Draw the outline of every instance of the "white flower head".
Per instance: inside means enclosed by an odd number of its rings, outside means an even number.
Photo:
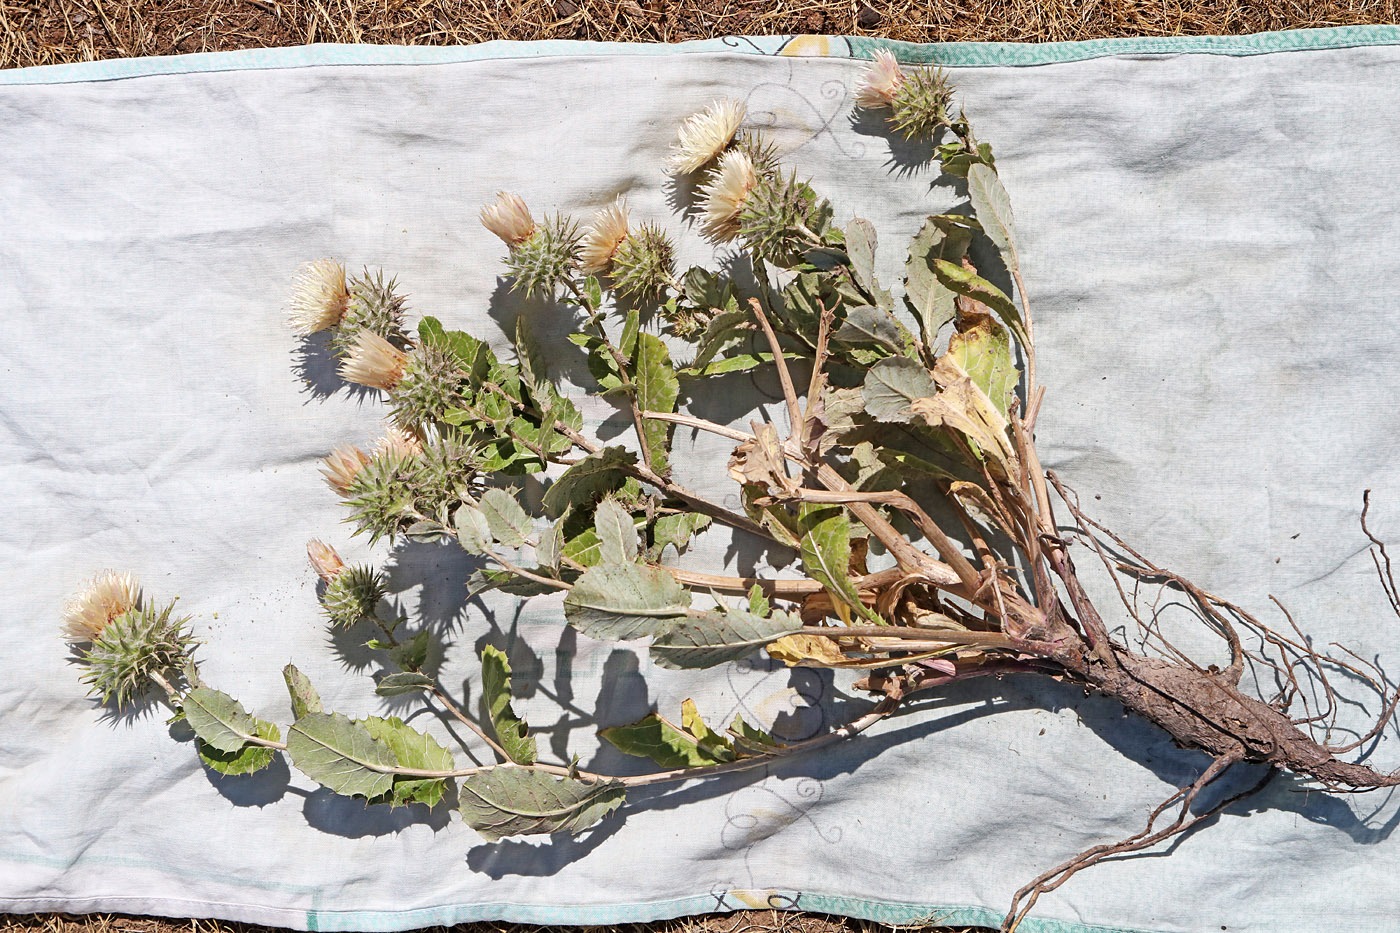
[[[757,181],[757,175],[751,160],[744,151],[736,149],[724,154],[714,177],[700,192],[704,200],[704,233],[717,243],[733,240],[739,231],[739,217],[747,198]]]
[[[855,94],[857,103],[861,108],[874,109],[889,107],[904,80],[904,76],[894,55],[886,50],[879,50],[861,77],[861,82]]]
[[[297,334],[307,336],[338,325],[347,309],[350,297],[344,266],[335,260],[321,259],[302,265],[293,281],[293,290],[288,302],[288,321]]]
[[[627,207],[624,201],[620,199],[601,210],[594,217],[581,242],[579,253],[579,268],[586,274],[599,274],[607,271],[618,248],[629,234],[628,224],[629,220]]]
[[[423,452],[422,443],[416,436],[395,425],[388,426],[384,435],[377,442],[374,449],[374,456],[391,456],[400,460],[414,458]]]
[[[317,539],[313,539],[307,542],[307,553],[310,561],[320,578],[328,584],[343,570],[345,565],[334,548]]]
[[[513,249],[528,239],[535,231],[536,225],[524,201],[518,196],[505,192],[498,192],[497,201],[482,208],[480,212],[480,218],[483,225]]]
[[[360,472],[369,461],[369,457],[364,451],[352,445],[342,445],[335,448],[330,455],[323,459],[323,465],[320,471],[331,488],[342,496],[346,495]]]
[[[746,115],[746,108],[742,102],[727,97],[715,101],[706,109],[690,116],[682,124],[667,165],[671,175],[695,172],[717,157],[729,146]]]
[[[72,643],[95,642],[109,623],[126,612],[139,607],[141,596],[140,584],[130,573],[108,572],[98,575],[78,594],[70,599],[63,608],[63,631],[66,639]]]
[[[358,332],[348,354],[341,364],[339,374],[345,381],[373,388],[387,390],[393,388],[401,379],[409,356],[378,334],[366,328]]]

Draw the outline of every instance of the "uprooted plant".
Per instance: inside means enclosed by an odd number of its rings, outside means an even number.
[[[345,380],[383,391],[393,425],[372,453],[345,446],[326,459],[325,476],[370,539],[454,540],[486,563],[477,584],[525,597],[562,591],[565,621],[590,639],[647,640],[658,667],[707,669],[763,650],[789,665],[866,670],[857,686],[878,698],[867,714],[821,737],[787,744],[742,717],[716,730],[687,701],[677,722],[657,714],[601,734],[623,752],[653,759],[662,771],[623,778],[541,760],[535,738],[511,707],[510,668],[503,652],[488,646],[480,660],[486,714],[477,722],[424,669],[431,635],[385,610],[386,577],[373,567],[348,567],[323,543],[308,546],[332,627],[378,626],[371,645],[398,671],[377,681],[380,696],[420,693],[461,722],[496,763],[463,768],[437,740],[393,717],[350,718],[327,710],[296,667],[284,670],[295,720],[284,732],[199,679],[187,620],[144,599],[129,575],[102,576],[67,609],[67,627],[95,693],[123,705],[156,683],[193,731],[202,762],[223,775],[256,772],[283,751],[300,771],[334,791],[377,803],[438,805],[453,781],[465,822],[490,841],[514,834],[580,832],[616,810],[632,787],[732,773],[786,759],[859,733],[919,696],[967,678],[1021,674],[1054,678],[1109,696],[1213,760],[1199,778],[1161,803],[1139,834],[1082,852],[1017,891],[1003,927],[1012,931],[1043,893],[1104,858],[1149,847],[1209,819],[1238,796],[1193,811],[1198,796],[1240,762],[1295,773],[1333,791],[1397,785],[1400,777],[1339,758],[1379,734],[1397,705],[1376,668],[1318,653],[1295,626],[1286,634],[1145,558],[1082,512],[1073,493],[1039,464],[1033,435],[1044,392],[1037,378],[1034,332],[1008,199],[990,149],[952,109],[950,86],[936,69],[905,70],[883,53],[867,72],[857,100],[909,136],[933,137],[942,171],[965,180],[968,210],[929,217],[910,241],[900,301],[875,278],[876,231],[865,219],[834,226],[832,206],[790,171],[731,100],[685,120],[668,170],[699,187],[693,217],[714,243],[739,243],[745,280],[697,267],[677,275],[672,240],[659,226],[633,223],[624,202],[604,209],[583,230],[563,214],[536,221],[519,198],[503,194],[481,217],[508,246],[506,266],[514,288],[575,316],[571,339],[586,356],[595,394],[618,408],[636,431],[631,442],[606,444],[589,434],[578,406],[555,386],[523,315],[513,336],[515,361],[500,359],[483,340],[424,317],[410,333],[396,283],[324,259],[302,269],[292,303],[292,323],[304,336],[329,329]],[[1229,648],[1225,667],[1197,665],[1122,600],[1140,627],[1142,654],[1113,634],[1082,588],[1069,548],[1076,540],[1110,572],[1174,588]],[[712,376],[762,368],[777,375],[786,416],[736,429],[677,410],[677,400]],[[667,561],[718,524],[800,558],[802,577],[753,578],[680,569]],[[670,467],[677,426],[733,441],[728,473],[743,491],[739,512],[679,483]],[[1361,677],[1381,697],[1375,728],[1343,744],[1330,744],[1337,704],[1328,669]],[[517,484],[531,473],[549,481],[538,509],[526,509]],[[1400,605],[1385,548],[1372,536],[1379,573],[1393,607]],[[1000,266],[989,279],[969,258],[977,242]],[[1270,700],[1247,693],[1245,673],[1278,689]],[[688,361],[678,366],[672,350],[689,344]]]

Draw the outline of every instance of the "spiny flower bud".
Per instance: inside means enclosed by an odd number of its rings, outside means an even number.
[[[384,390],[392,389],[402,378],[408,355],[373,331],[364,328],[358,333],[347,357],[342,361],[339,371],[341,378],[348,382]]]
[[[350,298],[344,266],[332,259],[321,259],[302,265],[293,281],[293,291],[289,301],[289,323],[297,334],[307,336],[339,325],[347,309]]]
[[[424,345],[408,358],[400,378],[393,387],[391,402],[394,420],[401,426],[410,428],[433,423],[443,418],[449,410],[460,406],[463,400],[460,388],[462,377],[456,356],[449,351],[434,345]]]
[[[593,275],[607,272],[620,245],[628,236],[628,212],[625,202],[620,199],[596,213],[584,236],[579,247],[579,267],[583,273]]]
[[[513,248],[506,260],[506,266],[514,281],[513,288],[522,292],[528,297],[539,294],[552,295],[558,286],[573,274],[578,253],[580,236],[576,224],[563,214],[545,218],[528,238]]]
[[[370,459],[364,451],[352,445],[342,445],[335,448],[330,455],[323,459],[323,466],[320,471],[328,485],[341,496],[347,495],[356,478]]]
[[[952,92],[945,73],[939,69],[927,68],[918,68],[909,73],[894,92],[891,102],[890,124],[908,139],[929,134],[949,121],[948,108],[951,104]]]
[[[364,566],[341,569],[328,583],[321,599],[322,606],[334,627],[349,627],[374,616],[378,602],[387,594],[387,582],[380,572]]]
[[[904,80],[904,76],[894,55],[885,50],[879,50],[875,54],[871,63],[863,73],[855,95],[858,106],[868,109],[879,109],[891,106]]]
[[[498,191],[497,202],[483,207],[480,212],[480,218],[483,225],[513,249],[529,239],[536,229],[536,225],[524,201],[516,195]]]
[[[714,242],[732,241],[739,232],[739,216],[751,191],[759,178],[747,153],[740,150],[731,150],[722,157],[716,175],[699,191],[704,200],[704,214],[703,231]]]
[[[825,205],[807,184],[798,180],[794,171],[786,176],[778,173],[760,175],[741,208],[736,224],[744,245],[766,259],[783,262],[809,245],[817,238],[816,228],[822,227]]]
[[[79,593],[70,599],[63,608],[63,629],[66,640],[73,643],[93,642],[99,638],[105,627],[117,617],[139,606],[141,593],[139,584],[131,574],[108,571],[96,577]]]
[[[386,428],[384,436],[377,441],[374,450],[374,457],[389,457],[402,460],[415,457],[422,453],[423,447],[419,438],[395,425],[391,425]]]
[[[401,349],[405,348],[410,344],[404,326],[405,298],[397,293],[396,279],[385,281],[382,269],[371,277],[367,270],[351,281],[349,290],[350,296],[348,305],[332,340],[332,350],[342,359],[349,355],[360,332],[368,330]]]
[[[674,278],[674,247],[669,237],[658,226],[647,224],[629,234],[618,246],[612,262],[613,289],[621,295],[645,298],[657,295]]]
[[[718,99],[706,109],[692,115],[682,123],[667,164],[669,172],[674,175],[694,172],[708,164],[729,146],[746,115],[744,103],[731,99]]]
[[[309,560],[321,579],[328,584],[344,569],[345,565],[334,548],[317,539],[312,539],[307,544],[307,552]]]

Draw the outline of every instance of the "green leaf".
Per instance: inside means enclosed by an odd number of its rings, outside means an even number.
[[[768,754],[786,747],[769,733],[751,725],[744,720],[741,715],[737,714],[727,730],[741,756],[744,757],[746,752],[750,756],[758,754]]]
[[[660,558],[666,546],[673,546],[679,552],[684,552],[692,536],[710,525],[713,521],[709,516],[694,512],[681,512],[658,517],[652,527],[653,544],[649,552],[651,559],[656,560]]]
[[[390,658],[403,672],[417,672],[426,660],[430,642],[430,630],[424,629],[411,638],[388,649]]]
[[[535,549],[538,568],[552,575],[558,574],[561,566],[561,554],[563,550],[563,530],[562,523],[556,523],[548,527],[541,532]]]
[[[875,228],[869,221],[862,218],[853,218],[845,227],[845,244],[852,272],[857,282],[873,295],[878,289],[874,273],[874,265],[877,246],[877,237]]]
[[[759,584],[755,582],[748,592],[748,608],[750,613],[761,616],[767,616],[771,610],[770,603]]]
[[[743,353],[710,362],[702,368],[694,366],[688,368],[684,371],[687,376],[695,376],[704,377],[727,374],[727,373],[748,371],[773,360],[772,354],[767,352],[758,353]]]
[[[265,746],[248,744],[233,752],[220,751],[197,737],[196,749],[201,761],[216,772],[230,776],[254,773],[271,764],[275,756],[275,749]],[[254,731],[258,737],[271,741],[280,741],[281,735],[276,725],[265,721],[254,719]]]
[[[867,612],[850,577],[850,520],[844,508],[839,506],[809,506],[803,506],[799,519],[801,534],[801,553],[804,569],[808,576],[822,584],[832,596],[863,614]]]
[[[853,346],[882,346],[896,353],[902,352],[905,342],[906,332],[896,319],[887,311],[868,305],[862,305],[848,309],[845,320],[831,336],[838,342]]]
[[[629,360],[633,358],[640,329],[640,311],[634,307],[626,315],[618,344],[618,348],[624,357]]]
[[[719,313],[710,320],[703,335],[699,338],[695,360],[684,370],[688,374],[698,371],[703,371],[719,352],[736,340],[752,333],[752,318],[748,311],[733,310]]]
[[[576,582],[564,601],[566,620],[588,637],[603,640],[625,640],[662,634],[684,615],[691,602],[690,594],[665,570],[648,565],[630,564],[605,564],[588,569]]]
[[[891,357],[880,361],[867,372],[863,388],[866,412],[879,421],[909,423],[915,418],[909,406],[915,399],[932,397],[937,389],[934,380],[924,365],[907,357]]]
[[[532,521],[513,495],[501,488],[490,488],[479,498],[478,507],[485,518],[491,534],[495,540],[508,547],[520,547],[526,544],[526,539],[532,529]]]
[[[310,679],[292,664],[287,664],[282,671],[289,692],[294,718],[300,718],[310,713],[319,713],[323,711],[322,702]]]
[[[971,166],[967,176],[970,200],[984,231],[998,248],[1009,272],[1018,272],[1019,264],[1013,219],[1009,196],[996,171],[988,165],[978,163]]]
[[[534,763],[537,757],[536,739],[529,734],[526,722],[518,717],[511,706],[511,670],[507,654],[488,643],[482,650],[482,690],[489,717],[497,739],[512,761],[526,765]]]
[[[601,730],[599,736],[626,754],[650,759],[665,769],[696,767],[724,763],[735,759],[726,742],[710,740],[720,738],[706,727],[704,731],[706,741],[655,713],[651,713],[636,723]],[[694,719],[700,719],[696,713]]]
[[[595,527],[600,545],[600,564],[632,563],[638,558],[638,538],[632,514],[614,499],[608,498],[600,502],[595,512]]]
[[[314,713],[299,718],[289,729],[287,738],[288,754],[295,766],[310,778],[340,794],[374,798],[391,790],[393,783],[392,769],[398,764],[393,751],[387,744],[375,739],[364,726],[338,713]]]
[[[634,378],[637,404],[641,410],[669,413],[674,413],[679,390],[679,382],[666,345],[653,334],[640,334],[637,339],[637,347]],[[669,451],[671,424],[664,421],[646,420],[642,427],[650,454],[650,467],[659,474],[665,474],[669,468]]]
[[[383,697],[392,697],[432,689],[435,684],[433,679],[415,671],[405,671],[381,677],[376,686],[376,694]]]
[[[187,692],[182,701],[182,707],[186,720],[199,738],[206,744],[218,752],[230,753],[237,752],[253,737],[258,735],[255,718],[246,712],[238,701],[225,693],[206,687],[198,687]]]
[[[919,322],[925,347],[932,352],[939,330],[952,320],[956,314],[955,293],[940,282],[934,272],[933,263],[940,258],[957,262],[962,258],[971,240],[971,232],[953,223],[947,215],[930,216],[911,240],[905,267],[906,283],[906,300]]]
[[[476,507],[470,504],[464,503],[456,511],[454,521],[460,546],[470,554],[483,555],[493,549],[494,541],[489,523],[485,515]]]
[[[1006,415],[1019,380],[1019,372],[1013,364],[1010,340],[1006,331],[985,315],[979,323],[951,337],[948,352],[953,358],[997,407],[1001,414]]]
[[[687,732],[695,737],[700,748],[719,761],[732,761],[736,757],[728,737],[713,730],[704,722],[693,700],[688,698],[682,704],[682,726]]]
[[[738,609],[725,612],[711,610],[679,620],[670,630],[657,637],[651,645],[650,654],[658,666],[671,669],[694,669],[707,668],[748,656],[757,649],[784,636],[801,631],[803,623],[798,616],[782,611],[766,617]]]
[[[446,331],[435,317],[427,316],[419,322],[419,335],[421,343],[449,351],[456,357],[472,385],[479,386],[495,360],[494,354],[486,343],[462,331]]]
[[[557,519],[571,506],[584,506],[621,487],[627,478],[622,468],[636,463],[636,454],[620,446],[610,446],[592,454],[570,467],[553,482],[545,492],[542,501],[543,508],[550,517]]]
[[[584,291],[589,310],[595,310],[601,306],[603,298],[601,284],[597,277],[591,275],[586,278],[584,285]]]
[[[1010,298],[992,283],[962,266],[943,260],[935,260],[935,272],[940,282],[959,294],[981,302],[994,310],[1016,334],[1023,344],[1030,344],[1019,311]]]
[[[507,836],[564,832],[577,833],[595,824],[618,807],[625,798],[625,786],[619,781],[591,783],[571,778],[558,779],[542,772],[515,767],[497,767],[470,776],[460,783],[459,795],[464,821],[490,842]]]
[[[589,527],[567,542],[563,549],[563,553],[565,557],[585,567],[592,567],[602,562],[602,550],[601,543],[594,528]]]
[[[450,752],[431,737],[410,727],[397,717],[369,717],[359,723],[373,739],[386,745],[392,752],[399,767],[435,771],[450,771],[456,767]],[[420,803],[432,807],[441,801],[448,779],[395,775],[387,801],[393,806]]]

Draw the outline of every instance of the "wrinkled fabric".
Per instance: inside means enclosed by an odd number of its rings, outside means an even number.
[[[702,673],[657,670],[637,645],[595,643],[564,628],[558,600],[465,599],[470,563],[455,546],[409,545],[390,555],[353,537],[316,464],[337,443],[367,443],[382,430],[382,403],[342,388],[322,347],[295,339],[282,316],[297,264],[323,256],[397,276],[414,318],[429,313],[506,351],[516,315],[526,314],[564,386],[588,383],[563,310],[508,295],[500,245],[476,220],[497,189],[517,192],[537,211],[587,213],[625,194],[634,212],[678,234],[685,264],[722,258],[679,218],[661,166],[678,120],[721,94],[737,96],[844,221],[859,214],[879,229],[881,279],[893,283],[922,218],[963,204],[964,188],[928,170],[928,147],[890,139],[878,119],[850,115],[861,61],[710,50],[643,57],[616,48],[597,54],[526,55],[428,65],[271,67],[0,88],[0,558],[16,585],[0,610],[0,906],[9,911],[116,911],[251,921],[303,929],[396,930],[476,919],[602,924],[767,904],[894,920],[994,923],[1020,885],[1086,847],[1136,833],[1152,809],[1209,763],[1111,701],[1044,679],[962,683],[858,739],[755,773],[634,793],[619,813],[585,835],[485,843],[445,807],[389,810],[335,797],[280,761],[256,777],[222,778],[204,769],[162,705],[114,715],[86,697],[57,625],[63,599],[104,568],[126,569],[194,617],[204,678],[266,720],[291,721],[280,668],[294,661],[340,713],[404,715],[454,748],[452,721],[372,691],[380,662],[356,634],[327,634],[303,545],[320,535],[349,559],[388,562],[396,602],[445,641],[441,680],[474,710],[480,697],[475,654],[487,642],[510,652],[521,712],[555,761],[577,752],[587,769],[645,772],[594,734],[692,696],[712,724],[740,714],[792,739],[816,735],[870,708],[848,679],[783,667],[762,657]],[[1359,523],[1363,489],[1372,489],[1371,528],[1400,540],[1400,350],[1394,337],[1400,274],[1400,48],[1383,46],[1253,55],[1115,54],[1035,67],[952,68],[962,107],[994,151],[1015,209],[1046,394],[1036,431],[1044,463],[1077,491],[1085,510],[1152,558],[1286,630],[1274,594],[1319,646],[1336,640],[1393,671],[1400,639]],[[1185,841],[1088,870],[1042,899],[1023,931],[1390,930],[1400,855],[1392,795],[1328,796],[1281,776]],[[762,404],[782,423],[774,380],[760,373],[687,386],[689,410],[716,421],[746,423]],[[676,433],[680,479],[737,506],[723,441]],[[1223,647],[1167,594],[1156,606],[1164,634],[1205,663],[1223,661]],[[751,569],[760,557],[708,531],[685,559],[694,567]],[[1108,620],[1134,640],[1112,582],[1089,549],[1074,555]],[[1364,729],[1380,704],[1358,679],[1339,674],[1342,728]],[[1384,771],[1400,764],[1393,727],[1356,753]],[[603,437],[628,437],[613,408],[592,403],[586,414]],[[1241,768],[1221,793],[1245,789],[1261,774]]]

